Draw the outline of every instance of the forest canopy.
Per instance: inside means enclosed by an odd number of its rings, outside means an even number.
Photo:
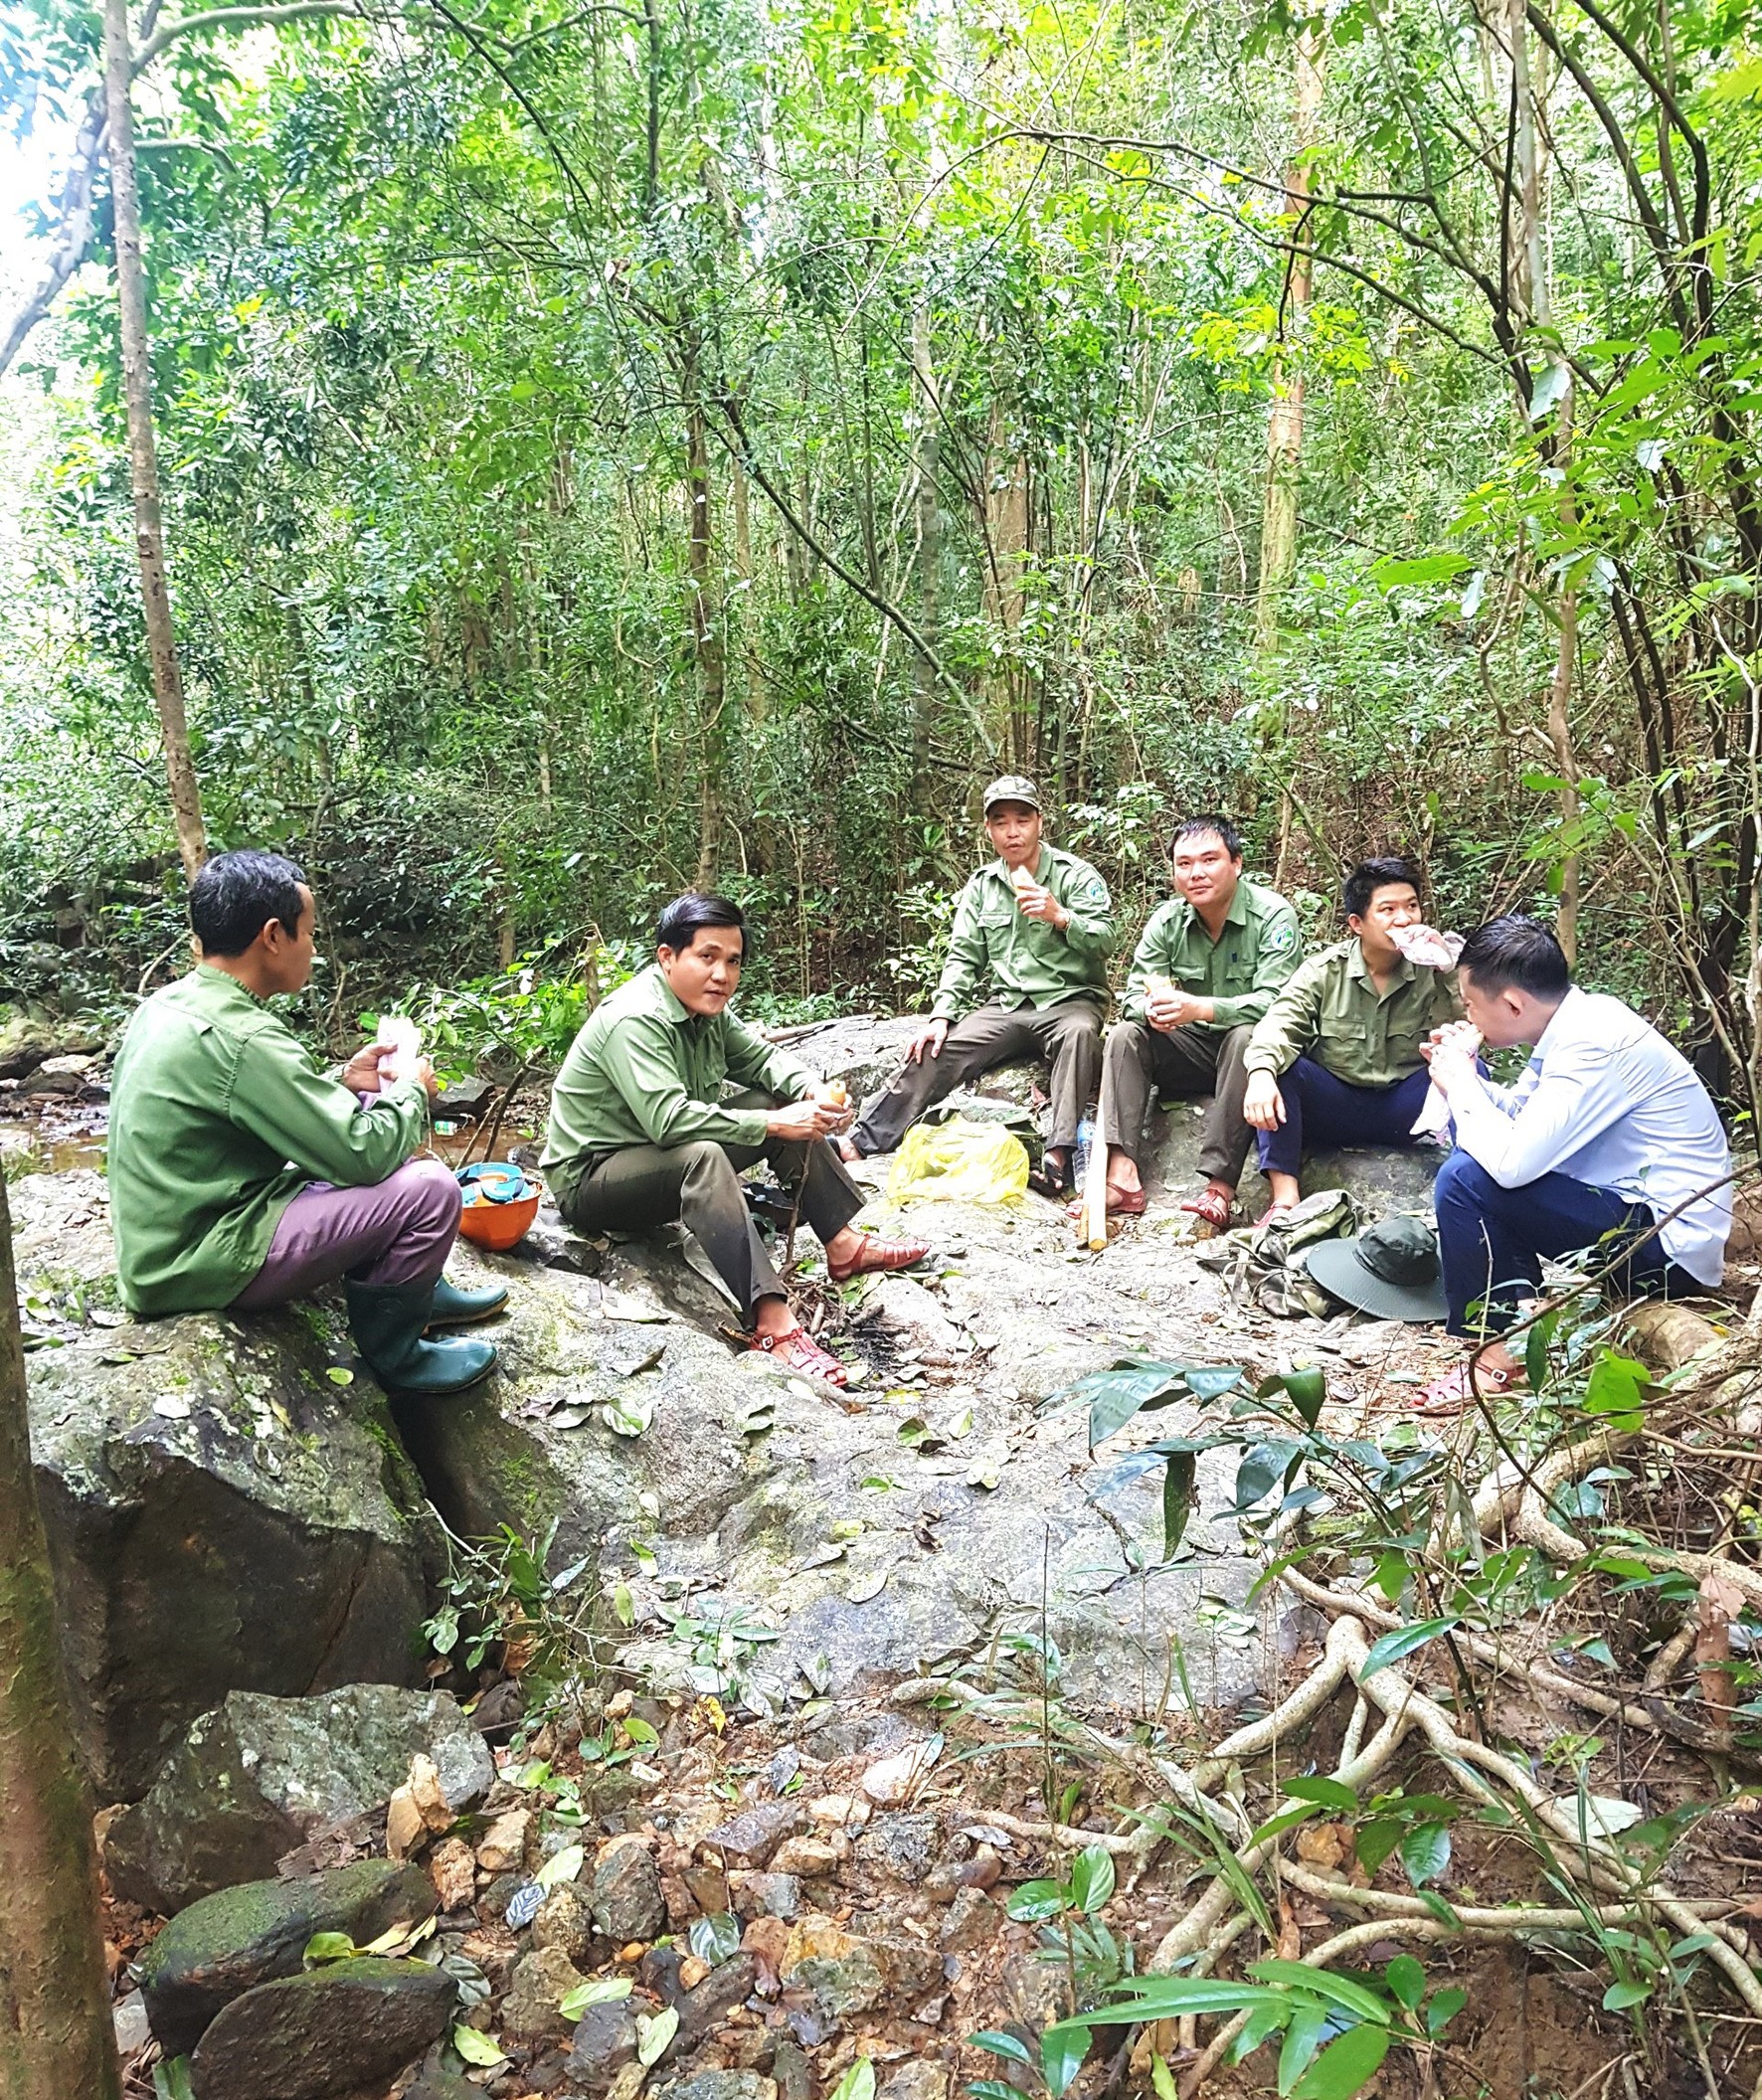
[[[134,128],[170,600],[208,839],[297,851],[323,897],[332,1017],[419,983],[576,975],[583,953],[639,938],[660,898],[713,880],[757,918],[755,989],[787,1011],[921,996],[989,772],[1026,769],[1131,914],[1162,895],[1172,820],[1224,805],[1319,932],[1332,924],[1339,871],[1366,850],[1416,851],[1448,924],[1521,907],[1553,916],[1590,976],[1664,1018],[1741,1109],[1756,1069],[1759,457],[1762,65],[1739,9],[1585,0],[1350,0],[1311,17],[1257,0],[910,5],[820,0],[310,0],[134,18]],[[178,959],[181,882],[142,621],[101,130],[102,21],[92,10],[36,0],[0,21],[0,80],[10,123],[66,143],[9,315],[5,415],[20,475],[4,547],[11,613],[0,672],[0,978],[9,992],[117,999]]]

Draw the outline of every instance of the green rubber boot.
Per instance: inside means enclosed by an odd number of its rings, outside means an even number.
[[[443,1276],[435,1283],[427,1324],[428,1329],[474,1323],[491,1317],[504,1309],[509,1295],[506,1287],[498,1284],[470,1290],[455,1286]]]
[[[479,1382],[497,1362],[497,1350],[488,1342],[463,1338],[428,1340],[423,1336],[434,1301],[434,1287],[422,1285],[380,1289],[351,1282],[345,1287],[350,1330],[362,1356],[387,1390],[434,1397],[458,1392]]]

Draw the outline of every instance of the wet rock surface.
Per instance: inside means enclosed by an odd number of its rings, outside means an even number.
[[[189,2052],[224,2006],[261,1984],[299,1974],[306,1945],[318,1933],[343,1933],[357,1945],[367,1945],[396,1925],[417,1925],[433,1915],[437,1900],[427,1875],[415,1868],[380,1859],[369,1859],[319,1875],[284,1881],[257,1881],[219,1891],[183,1910],[153,1941],[141,1966],[146,2014],[153,2033],[168,2057]]]
[[[345,1821],[381,1804],[400,1786],[418,1752],[432,1759],[451,1810],[460,1814],[484,1800],[495,1775],[486,1746],[446,1692],[411,1693],[384,1685],[355,1685],[313,1699],[289,1700],[237,1692],[194,1723],[141,1802],[122,1811],[105,1834],[105,1866],[116,1892],[151,1909],[173,1912],[240,1881],[264,1878],[315,1829]]]
[[[84,1318],[46,1316],[40,1341],[27,1357],[33,1455],[54,1569],[78,1734],[101,1801],[138,1798],[187,1724],[236,1688],[298,1695],[356,1681],[409,1682],[415,1673],[431,1576],[440,1561],[439,1533],[372,1378],[349,1371],[350,1351],[322,1308],[300,1307],[246,1322],[212,1314],[136,1324],[116,1310],[106,1191],[96,1172],[26,1176],[10,1188],[21,1289],[45,1302],[74,1304]]]
[[[453,1980],[438,1968],[416,1961],[360,1958],[261,1986],[230,2003],[209,2027],[190,2062],[194,2100],[337,2100],[389,2079],[420,2056],[445,2029],[458,1994]]]

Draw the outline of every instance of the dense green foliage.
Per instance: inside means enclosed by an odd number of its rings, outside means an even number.
[[[415,1],[262,28],[232,23],[174,41],[137,88],[172,580],[209,824],[217,842],[289,840],[322,884],[336,1012],[410,981],[481,976],[535,951],[549,969],[638,930],[657,898],[712,876],[761,913],[762,988],[781,998],[915,995],[947,883],[970,861],[975,786],[1002,762],[1033,768],[1133,914],[1160,892],[1158,849],[1174,813],[1224,800],[1322,926],[1338,866],[1369,847],[1418,848],[1454,924],[1581,886],[1586,966],[1716,1045],[1742,1098],[1756,902],[1755,420],[1761,74],[1736,11],[1685,0],[1659,12],[1564,0],[1528,9],[1514,92],[1510,12],[1349,0],[1311,26],[1322,89],[1298,158],[1310,205],[1289,197],[1302,23],[1271,1],[913,7],[886,0],[660,0],[575,9],[561,0]],[[8,559],[14,619],[1,670],[0,934],[20,990],[55,943],[124,990],[176,938],[174,870],[140,631],[108,273],[91,266],[62,299],[7,384],[14,446],[33,461]],[[33,0],[0,39],[0,72],[20,113],[77,110],[96,68],[94,15]],[[1303,382],[1296,574],[1261,577],[1270,409]],[[1562,615],[1576,621],[1562,722],[1547,723]]]

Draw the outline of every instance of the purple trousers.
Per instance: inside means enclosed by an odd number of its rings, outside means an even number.
[[[279,1218],[266,1259],[255,1278],[233,1302],[233,1310],[263,1310],[304,1297],[340,1278],[382,1289],[436,1283],[454,1242],[461,1209],[461,1190],[452,1172],[438,1158],[412,1158],[376,1185],[344,1188],[316,1180],[294,1197]]]

